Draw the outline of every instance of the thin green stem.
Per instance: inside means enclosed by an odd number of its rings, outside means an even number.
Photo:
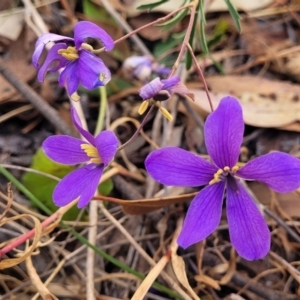
[[[100,104],[98,116],[95,132],[95,136],[101,132],[103,128],[104,121],[107,104],[107,96],[106,87],[104,86],[102,86],[98,89],[100,89]]]

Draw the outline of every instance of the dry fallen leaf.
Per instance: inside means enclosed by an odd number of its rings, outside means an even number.
[[[191,200],[197,193],[184,194],[184,195],[166,197],[136,200],[125,200],[114,198],[101,196],[95,196],[94,199],[97,200],[107,201],[121,205],[124,211],[129,214],[134,215],[146,214],[147,213],[163,207],[169,206],[169,205],[177,203],[182,203]]]
[[[3,59],[3,63],[9,68],[11,72],[15,74],[18,78],[24,82],[28,82],[34,78],[36,74],[36,70],[33,66],[31,62],[31,56],[33,52],[34,42],[36,39],[36,37],[31,29],[25,26],[25,27],[18,39],[10,45],[9,54],[6,59]],[[0,76],[0,103],[8,101],[12,101],[20,98],[21,97],[14,87],[4,79],[4,77]]]
[[[0,14],[0,36],[3,37],[8,38],[9,40],[16,41],[19,36],[21,32],[24,25],[25,14],[24,10],[19,8],[14,8],[16,9],[11,9],[4,11],[3,10]]]
[[[241,10],[247,11],[256,10],[267,6],[274,2],[273,0],[254,0],[250,1],[238,0],[231,0],[232,4],[237,8]],[[167,2],[153,9],[152,11],[157,11],[167,13],[169,13],[180,7],[183,3],[180,1],[167,1]],[[130,5],[127,12],[129,16],[134,16],[139,14],[142,12],[136,8],[140,6],[151,3],[151,0],[136,0],[134,1],[130,1]],[[217,11],[228,11],[228,8],[224,0],[215,0],[210,2],[208,8],[208,12]]]
[[[290,217],[300,217],[299,194],[294,192],[295,193],[284,193],[286,194],[275,193],[276,197],[276,198],[281,209]],[[271,202],[271,197],[272,197],[270,189],[265,185],[259,182],[249,182],[248,184],[251,189],[257,198],[261,203],[265,205],[269,205]]]
[[[203,274],[199,275],[195,275],[194,277],[197,282],[204,283],[204,284],[209,286],[217,290],[221,290],[221,288],[218,282],[212,278]]]
[[[195,300],[200,300],[200,299],[194,291],[190,285],[188,280],[186,272],[185,263],[182,257],[178,256],[174,251],[171,256],[172,266],[175,274],[178,280],[186,289],[192,297]]]
[[[217,107],[222,97],[229,95],[235,96],[239,99],[243,109],[244,121],[247,124],[259,127],[280,127],[289,125],[296,121],[300,121],[300,86],[292,83],[275,80],[271,80],[253,76],[214,76],[205,78],[211,92],[212,103],[215,109]],[[195,104],[206,112],[210,112],[210,107],[205,92],[199,89],[189,88],[195,95]]]

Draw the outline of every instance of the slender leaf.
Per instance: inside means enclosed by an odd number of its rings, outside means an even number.
[[[200,41],[202,49],[203,52],[207,54],[208,52],[209,54],[209,51],[206,40],[205,29],[205,25],[206,24],[202,23],[200,25]]]
[[[237,11],[233,5],[232,4],[230,0],[224,0],[233,19],[236,27],[239,32],[241,32],[240,17]]]
[[[200,41],[201,47],[203,52],[207,54],[209,52],[206,40],[205,28],[206,20],[204,8],[204,4],[203,0],[200,0],[199,3],[199,8],[200,26]]]
[[[177,24],[188,14],[189,10],[189,8],[182,10],[176,14],[173,18],[167,21],[156,25],[158,27],[163,27],[163,30],[166,31],[170,30],[173,27]],[[185,5],[186,1],[187,0],[185,0],[182,5],[183,6]]]
[[[162,0],[152,3],[142,5],[136,8],[140,10],[144,10],[148,9],[149,11],[156,7],[157,7],[169,1],[170,0]]]
[[[194,39],[197,26],[198,20],[197,16],[196,18],[195,16],[193,23],[191,33],[189,40],[189,43],[191,46],[193,50],[194,43]],[[190,52],[188,50],[186,53],[186,70],[189,70],[191,68],[192,64],[192,57]],[[197,7],[197,11],[200,12],[200,0]]]

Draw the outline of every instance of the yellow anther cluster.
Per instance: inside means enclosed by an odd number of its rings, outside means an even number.
[[[231,174],[235,174],[239,168],[240,167],[236,165],[235,167],[234,165],[234,167],[230,169],[230,167],[226,166],[222,169],[218,169],[218,171],[214,174],[214,178],[209,182],[209,185],[216,183],[221,181],[220,176],[224,174],[225,175],[227,175],[223,173],[228,173],[230,172]]]
[[[209,182],[209,185],[219,182],[220,182],[220,177],[223,173],[223,171],[224,170],[220,169],[214,174],[214,178]]]
[[[233,167],[231,171],[232,171],[233,175],[234,174],[238,171],[239,167],[239,165],[238,167],[237,165]]]
[[[72,61],[73,60],[75,60],[79,58],[79,56],[77,51],[75,47],[73,47],[69,46],[67,49],[60,49],[59,48],[58,53],[61,55],[65,58]]]
[[[76,91],[75,94],[74,92],[71,96],[71,99],[77,102],[80,100],[80,97]]]
[[[97,149],[93,146],[89,144],[81,144],[81,148],[87,155],[87,156],[91,157],[90,161],[91,163],[100,164],[102,163],[102,161],[100,157]]]

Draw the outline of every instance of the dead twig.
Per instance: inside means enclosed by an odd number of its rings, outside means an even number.
[[[15,87],[26,99],[32,103],[39,112],[54,126],[60,131],[64,134],[73,136],[75,135],[73,131],[63,119],[59,115],[57,111],[53,108],[39,95],[27,84],[22,81],[8,68],[2,60],[0,60],[0,71],[1,75]]]

